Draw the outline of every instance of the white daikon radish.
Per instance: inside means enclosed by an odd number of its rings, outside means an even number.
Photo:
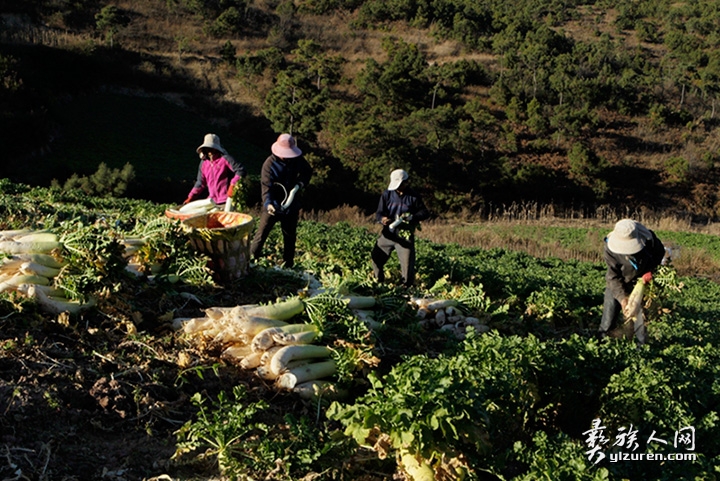
[[[244,369],[253,369],[258,367],[261,363],[261,358],[263,353],[259,352],[252,352],[244,357],[240,362],[240,366]]]
[[[43,276],[49,278],[54,278],[60,273],[60,269],[46,266],[33,261],[23,262],[20,267],[20,271],[25,274],[33,274]]]
[[[183,324],[183,331],[188,334],[194,334],[200,332],[209,330],[213,328],[215,324],[213,320],[208,318],[195,318],[188,321]]]
[[[457,306],[458,302],[453,299],[443,299],[441,300],[436,300],[427,304],[426,308],[432,311],[437,311],[441,309],[444,309],[448,307],[453,307]]]
[[[20,285],[25,284],[32,285],[36,284],[45,286],[50,285],[50,281],[47,277],[35,275],[23,274],[17,274],[8,278],[7,278],[0,283],[0,292],[16,290]]]
[[[300,398],[309,400],[313,399],[322,398],[336,399],[345,397],[349,394],[346,390],[338,389],[337,385],[334,382],[326,380],[313,380],[297,384],[292,390],[294,393],[298,394]]]
[[[293,389],[296,385],[308,381],[321,379],[333,375],[337,369],[335,362],[332,359],[327,361],[317,362],[305,365],[282,373],[277,379],[277,384],[280,388],[289,389]]]
[[[248,355],[252,354],[250,347],[246,345],[231,345],[224,350],[221,355],[241,360],[248,356]]]
[[[94,299],[84,304],[77,301],[68,300],[50,297],[41,290],[36,290],[34,285],[30,285],[27,289],[27,295],[36,299],[40,308],[49,313],[57,315],[67,311],[71,314],[77,314],[95,304]]]
[[[294,360],[303,359],[326,358],[331,355],[332,350],[326,346],[308,345],[283,346],[273,357],[270,362],[271,371],[279,373],[286,369],[289,362]]]
[[[43,241],[27,242],[7,241],[0,241],[0,252],[11,254],[49,253],[54,249],[59,248],[63,245],[59,242]]]
[[[58,243],[58,237],[56,234],[48,232],[34,232],[32,233],[16,237],[12,240],[19,243],[32,243],[39,242],[43,243],[47,242],[52,243]]]
[[[206,212],[215,207],[215,204],[211,198],[207,198],[189,202],[178,209],[178,212],[183,213],[199,213]]]

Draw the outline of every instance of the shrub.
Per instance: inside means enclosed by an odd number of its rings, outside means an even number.
[[[215,21],[207,27],[207,33],[212,36],[217,37],[222,37],[222,36],[235,34],[239,32],[242,21],[242,15],[238,9],[234,7],[230,7],[221,13]]]
[[[688,160],[679,156],[675,156],[667,159],[664,163],[664,171],[663,173],[666,181],[670,184],[677,185],[687,183],[690,169]]]
[[[595,180],[604,170],[608,164],[606,160],[598,156],[596,153],[580,143],[575,143],[568,152],[569,172],[571,178],[579,182],[580,184],[590,186],[595,185]]]
[[[118,197],[125,193],[130,183],[134,180],[135,176],[134,168],[130,163],[126,163],[122,169],[111,169],[103,162],[98,166],[98,170],[90,176],[80,176],[75,173],[65,182],[63,189],[67,190],[74,189],[79,189],[90,195],[94,195],[102,197]],[[59,183],[55,178],[52,182],[53,187],[59,187]]]

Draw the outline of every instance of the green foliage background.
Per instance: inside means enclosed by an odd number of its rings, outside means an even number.
[[[9,24],[0,46],[0,96],[6,100],[0,120],[9,158],[42,158],[44,165],[33,173],[7,167],[4,174],[23,181],[43,182],[69,168],[84,176],[96,170],[98,154],[112,168],[131,162],[138,174],[135,195],[160,196],[150,186],[161,180],[167,200],[186,190],[178,181],[191,177],[191,149],[206,132],[215,130],[255,173],[276,133],[292,130],[322,174],[314,183],[326,195],[318,196],[318,207],[337,197],[369,208],[392,168],[408,168],[437,211],[481,210],[488,204],[530,199],[560,205],[612,203],[675,209],[695,216],[714,217],[718,214],[717,121],[715,112],[720,90],[720,64],[717,60],[718,17],[713,2],[591,2],[442,0],[433,2],[331,1],[282,2],[278,4],[178,0],[154,6],[149,16],[146,3],[114,9],[106,1],[7,3],[8,11],[24,15],[22,22]],[[380,50],[357,55],[312,28],[341,16],[348,19],[341,34],[348,41],[366,36],[380,39]],[[171,18],[184,32],[157,42],[163,53],[143,49],[142,18]],[[44,20],[51,36],[61,31],[87,39],[66,48],[26,40]],[[155,93],[155,98],[112,99],[97,90],[122,87],[126,93]],[[455,53],[437,62],[431,51],[440,42],[454,42]],[[181,100],[188,113],[159,103],[165,94]],[[76,148],[87,140],[77,126],[97,135],[90,150]],[[199,73],[190,71],[191,61],[205,62]],[[407,41],[409,31],[417,31],[423,42]],[[230,91],[222,82],[233,82],[242,95]]]

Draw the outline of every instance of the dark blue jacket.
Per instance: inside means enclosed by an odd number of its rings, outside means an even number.
[[[409,226],[417,225],[419,222],[429,218],[430,214],[424,203],[418,194],[412,188],[407,188],[405,192],[401,195],[395,190],[385,190],[382,194],[380,198],[376,214],[377,221],[381,222],[383,217],[388,217],[392,223],[398,216],[405,213],[409,213],[413,216]],[[388,225],[383,226],[382,234],[389,239],[394,239],[397,237],[396,233],[391,232]]]
[[[261,174],[261,190],[263,206],[265,208],[272,203],[278,209],[294,186],[299,183],[303,188],[309,183],[313,172],[312,168],[302,156],[288,159],[283,159],[272,155],[265,160],[262,167]],[[295,199],[288,210],[288,212],[298,212],[301,206],[299,195],[296,195]]]

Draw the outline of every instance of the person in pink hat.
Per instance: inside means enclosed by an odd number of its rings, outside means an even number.
[[[209,196],[215,204],[224,204],[228,197],[232,197],[234,186],[247,174],[244,166],[227,153],[220,143],[220,138],[215,134],[209,133],[204,136],[204,141],[196,150],[200,157],[200,161],[196,181],[183,204]]]
[[[665,255],[665,247],[654,232],[640,223],[630,219],[622,219],[615,224],[614,230],[607,235],[605,239],[603,256],[607,266],[603,310],[601,322],[599,328],[599,337],[605,337],[610,329],[616,325],[621,312],[625,310],[630,295],[638,279],[641,278],[647,283],[652,280],[652,271],[660,265]],[[647,335],[644,322],[638,321],[634,327],[636,338],[640,344],[645,344]]]
[[[283,132],[271,146],[271,154],[264,162],[261,172],[261,186],[262,208],[259,224],[251,244],[251,257],[257,259],[261,257],[264,244],[274,225],[279,222],[281,226],[283,239],[283,261],[286,268],[293,268],[297,233],[297,228],[301,206],[299,191],[309,183],[313,173],[312,168],[304,158],[301,149],[297,147],[295,138],[289,134]]]

